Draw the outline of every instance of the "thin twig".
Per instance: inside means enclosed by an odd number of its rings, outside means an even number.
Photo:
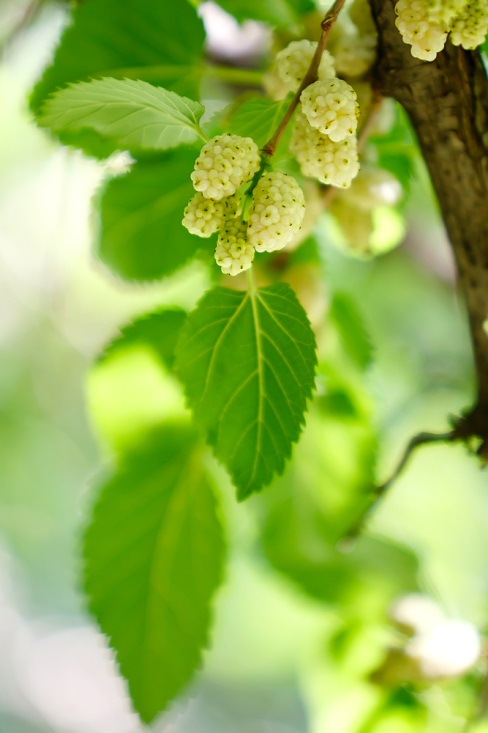
[[[304,89],[317,80],[318,71],[325,47],[330,31],[345,3],[345,0],[335,0],[335,1],[321,23],[322,32],[309,68],[302,81],[277,129],[271,138],[262,149],[263,154],[269,156],[273,156],[280,140],[299,103],[301,95]]]
[[[371,515],[390,488],[402,472],[414,451],[420,446],[440,442],[452,442],[458,438],[456,431],[452,430],[445,433],[438,433],[422,432],[413,437],[408,443],[400,460],[397,466],[387,481],[375,488],[371,495],[369,503],[360,516],[346,534],[341,541],[346,548],[348,543],[356,539],[364,528]]]

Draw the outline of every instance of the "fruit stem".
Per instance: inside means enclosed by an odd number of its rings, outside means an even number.
[[[262,153],[270,157],[273,156],[281,138],[299,103],[301,95],[304,89],[317,80],[318,70],[325,48],[330,31],[344,5],[346,0],[335,0],[335,1],[325,16],[321,24],[322,31],[313,57],[309,67],[302,81],[277,129],[271,138],[262,149]]]

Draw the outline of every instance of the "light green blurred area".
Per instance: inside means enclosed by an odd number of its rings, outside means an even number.
[[[462,447],[440,446],[420,449],[375,515],[364,545],[359,542],[346,559],[325,560],[323,538],[329,542],[364,490],[365,452],[372,438],[371,419],[380,434],[379,478],[388,476],[410,435],[420,430],[446,430],[448,414],[457,414],[472,398],[472,367],[464,311],[453,289],[449,255],[427,190],[418,182],[408,208],[409,245],[370,263],[349,260],[319,234],[329,290],[348,292],[363,314],[375,348],[374,365],[364,376],[346,366],[339,353],[328,355],[360,406],[353,417],[312,413],[296,456],[304,459],[264,495],[238,506],[223,471],[209,458],[212,473],[219,486],[232,547],[226,583],[218,595],[213,640],[203,671],[183,701],[154,727],[167,733],[446,733],[463,730],[463,719],[474,707],[479,677],[412,690],[386,691],[369,681],[369,674],[382,664],[394,633],[385,616],[394,594],[409,591],[412,573],[422,590],[435,598],[449,617],[466,619],[485,632],[488,590],[488,479]],[[90,212],[90,200],[104,174],[103,166],[55,145],[33,125],[26,110],[26,92],[49,53],[63,18],[59,8],[46,8],[35,25],[6,50],[0,69],[0,516],[0,733],[131,733],[141,730],[101,637],[91,627],[79,589],[79,539],[100,467],[107,469],[112,453],[166,417],[187,415],[179,387],[147,350],[135,346],[89,370],[92,361],[120,326],[138,314],[163,303],[190,308],[209,282],[202,265],[192,265],[170,282],[137,288],[118,281],[92,259],[90,245],[96,223]],[[348,568],[347,587],[332,598],[332,568]],[[272,569],[263,536],[275,538],[273,562],[290,568],[289,579]],[[404,571],[403,553],[415,554],[419,569]],[[304,582],[304,566],[314,556],[317,574]],[[311,525],[291,524],[303,509]],[[300,526],[315,527],[317,512],[318,534],[300,532]],[[472,731],[482,733],[488,726],[482,723]]]

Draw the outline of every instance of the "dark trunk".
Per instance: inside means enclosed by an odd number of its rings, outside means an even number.
[[[414,128],[434,186],[456,260],[459,284],[465,299],[469,316],[477,379],[477,396],[475,405],[461,420],[456,430],[459,437],[480,436],[483,441],[480,452],[488,459],[488,334],[482,326],[488,317],[488,79],[480,54],[452,46],[449,42],[434,62],[423,62],[411,56],[410,47],[404,44],[395,25],[394,0],[369,0],[379,35],[378,62],[374,72],[374,84],[382,95],[395,98],[406,110]]]

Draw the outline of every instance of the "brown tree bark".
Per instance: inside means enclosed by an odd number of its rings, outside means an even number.
[[[488,334],[482,326],[488,317],[488,85],[487,74],[479,53],[466,51],[449,43],[434,62],[423,62],[412,57],[409,46],[404,44],[395,25],[395,0],[369,0],[379,35],[378,61],[374,71],[374,85],[382,95],[394,98],[405,108],[415,131],[430,174],[456,260],[459,286],[465,298],[470,324],[477,380],[477,397],[474,405],[455,425],[455,437],[464,438],[479,436],[482,440],[479,453],[488,460]]]

